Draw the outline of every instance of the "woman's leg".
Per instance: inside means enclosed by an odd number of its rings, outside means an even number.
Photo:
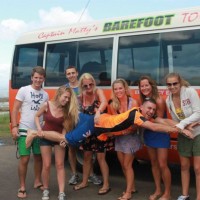
[[[60,142],[64,140],[65,140],[65,135],[59,133],[55,131],[42,131],[42,135],[38,135],[38,131],[36,130],[30,130],[30,128],[27,132],[26,143],[26,148],[30,147],[32,143],[34,138],[39,137],[44,138],[51,141]]]
[[[125,173],[126,183],[126,190],[123,196],[123,197],[130,198],[131,196],[131,192],[136,190],[135,187],[134,171],[133,168],[132,163],[133,165],[134,155],[132,154],[126,154],[125,152],[124,157],[123,168]]]
[[[74,185],[74,190],[78,190],[83,188],[87,186],[88,184],[88,178],[91,170],[92,162],[92,158],[93,152],[91,151],[84,151],[83,169],[83,178],[81,183],[75,186]]]
[[[119,151],[117,151],[117,156],[121,166],[122,170],[124,174],[125,177],[125,172],[123,167],[124,159],[124,153],[123,153]]]
[[[50,172],[51,164],[52,148],[51,146],[42,146],[40,147],[41,151],[42,159],[43,163],[42,172],[42,178],[44,189],[48,189],[49,188]]]
[[[194,156],[194,168],[196,180],[196,188],[197,196],[196,200],[200,200],[200,156]]]
[[[182,189],[182,195],[187,196],[189,195],[189,190],[190,174],[190,158],[186,157],[180,156],[181,168],[181,173]]]
[[[65,148],[58,146],[60,145],[56,145],[54,146],[55,152],[55,164],[57,172],[57,178],[59,190],[59,194],[61,192],[64,192],[65,186],[65,170],[64,166],[65,152]]]
[[[122,168],[122,170],[124,174],[126,181],[126,190],[123,194],[121,198],[123,197],[124,198],[129,198],[127,199],[131,198],[131,192],[136,190],[135,188],[134,173],[132,166],[133,160],[134,160],[134,156],[131,154],[126,154],[122,152],[117,151],[117,156]]]
[[[82,143],[79,141],[84,141],[89,135],[93,135],[94,133],[94,116],[87,115],[82,113],[80,113],[79,118],[80,116],[79,121],[76,127],[72,130],[68,132],[64,135],[54,131],[42,131],[42,135],[39,135],[37,131],[35,130],[29,130],[27,131],[26,146],[27,148],[31,146],[32,142],[35,137],[42,137],[48,140],[54,141],[57,142],[66,141],[64,142],[68,143],[73,146],[78,146]]]
[[[124,159],[124,168],[126,173],[127,187],[126,191],[129,192],[135,191],[136,190],[135,185],[134,171],[133,168],[134,155],[132,154],[125,154]]]
[[[161,174],[158,161],[156,149],[155,148],[147,147],[147,150],[150,158],[151,164],[152,174],[154,179],[155,187],[155,192],[151,195],[150,195],[149,199],[151,200],[152,198],[152,200],[157,198],[162,193],[161,186]]]
[[[109,189],[109,169],[108,165],[106,161],[106,153],[104,152],[102,153],[97,153],[97,159],[99,164],[103,179],[103,185],[101,189],[99,190],[108,189]]]
[[[168,198],[166,199],[170,198],[171,194],[171,173],[169,169],[167,161],[168,155],[168,149],[166,148],[158,148],[157,150],[157,154],[158,158],[159,166],[161,173],[162,179],[165,187],[164,189],[164,193],[162,195],[163,198]]]

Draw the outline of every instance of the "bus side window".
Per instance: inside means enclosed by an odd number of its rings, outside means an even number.
[[[97,85],[98,85],[100,81],[99,78],[100,73],[105,70],[105,66],[95,61],[91,61],[86,63],[82,66],[81,73],[81,74],[86,73],[91,73],[93,76],[95,80]]]
[[[107,86],[111,85],[111,78],[109,77],[107,72],[101,72],[99,75],[99,82],[98,86]]]

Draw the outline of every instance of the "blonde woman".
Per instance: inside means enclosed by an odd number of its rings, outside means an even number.
[[[106,154],[105,151],[107,147],[106,143],[110,142],[111,141],[105,142],[99,141],[95,135],[88,137],[82,146],[83,148],[84,153],[83,170],[83,179],[81,183],[75,186],[74,185],[74,190],[79,190],[84,188],[88,186],[88,179],[89,175],[92,165],[92,158],[93,152],[97,152],[97,159],[99,164],[103,179],[103,186],[99,189],[98,194],[101,195],[108,193],[110,191],[109,180],[109,169],[107,163],[105,159]],[[80,95],[78,96],[80,107],[80,109],[83,113],[91,115],[95,115],[94,120],[97,121],[101,113],[106,109],[107,105],[107,101],[102,89],[96,88],[96,83],[92,75],[88,73],[83,73],[79,80],[79,87]]]
[[[134,160],[134,156],[137,150],[138,151],[142,146],[141,141],[136,129],[131,129],[127,134],[115,137],[115,151],[117,151],[117,156],[122,168],[126,181],[126,189],[122,196],[117,199],[122,200],[127,200],[131,198],[132,194],[137,192],[136,187],[135,189],[134,172],[132,165]],[[116,79],[112,84],[112,98],[110,102],[109,103],[108,109],[108,113],[114,115],[126,112],[128,110],[134,107],[138,107],[138,102],[134,99],[131,97],[129,89],[127,82],[123,79]]]
[[[39,135],[41,135],[43,131],[55,131],[61,134],[66,133],[66,130],[71,130],[75,125],[78,118],[78,112],[76,108],[77,104],[76,97],[71,89],[65,86],[61,86],[56,92],[54,99],[43,104],[43,105],[35,115],[35,121]],[[44,189],[42,199],[47,200],[49,199],[49,187],[50,173],[52,153],[52,149],[54,146],[55,158],[55,162],[57,174],[57,178],[59,190],[59,194],[58,199],[63,200],[65,199],[65,195],[64,191],[65,187],[65,171],[64,167],[65,149],[60,146],[59,143],[53,142],[42,137],[40,141],[40,146],[43,164],[42,171],[42,177]],[[39,122],[39,119],[42,115],[44,118],[44,123],[43,127]],[[74,118],[74,121],[70,120]]]
[[[166,101],[168,109],[171,115],[173,120],[179,122],[179,128],[184,129],[188,125],[192,123],[200,121],[200,102],[198,94],[195,89],[191,88],[188,82],[183,79],[178,73],[171,73],[166,76],[166,84],[170,93]],[[192,140],[185,136],[180,134],[178,136],[178,152],[180,157],[181,167],[182,194],[177,200],[189,200],[189,193],[190,171],[190,159],[193,158],[193,165],[195,173],[196,179],[196,184],[197,200],[200,200],[200,141],[200,126],[197,126],[193,131],[194,140]]]

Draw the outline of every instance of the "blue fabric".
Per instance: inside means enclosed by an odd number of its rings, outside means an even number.
[[[93,136],[94,132],[94,117],[95,116],[82,113],[79,113],[79,121],[77,125],[74,130],[71,131],[66,133],[65,136],[66,139],[70,145],[75,146],[79,146],[86,138],[85,133],[86,135],[86,132],[90,131]]]
[[[157,148],[169,148],[170,146],[170,134],[157,132],[152,131],[148,129],[147,128],[144,132],[144,141],[145,145],[150,147]]]
[[[144,135],[144,141],[145,145],[150,147],[157,148],[169,148],[170,146],[170,134],[161,132],[155,132],[148,129],[145,129],[144,133],[143,137]],[[164,118],[167,118],[167,113],[165,113],[164,116]]]
[[[76,88],[72,88],[76,95],[78,96],[79,94],[79,88],[77,86]],[[66,87],[70,87],[71,88],[69,84],[70,83],[66,83]]]

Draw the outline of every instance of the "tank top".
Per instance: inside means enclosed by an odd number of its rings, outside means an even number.
[[[61,133],[62,133],[63,127],[63,123],[64,119],[63,117],[59,117],[57,118],[52,115],[50,110],[49,103],[48,101],[47,104],[47,112],[45,112],[43,116],[44,116],[44,123],[43,130],[46,131],[55,131]]]
[[[183,110],[180,108],[176,108],[175,110],[177,115],[180,120],[186,119],[185,118],[185,116]]]
[[[80,104],[81,108],[80,108],[83,113],[91,115],[95,115],[95,108],[98,108],[99,101],[97,99],[96,93],[95,96],[93,103],[91,105],[85,106],[84,105],[83,95],[80,97],[82,98]]]

